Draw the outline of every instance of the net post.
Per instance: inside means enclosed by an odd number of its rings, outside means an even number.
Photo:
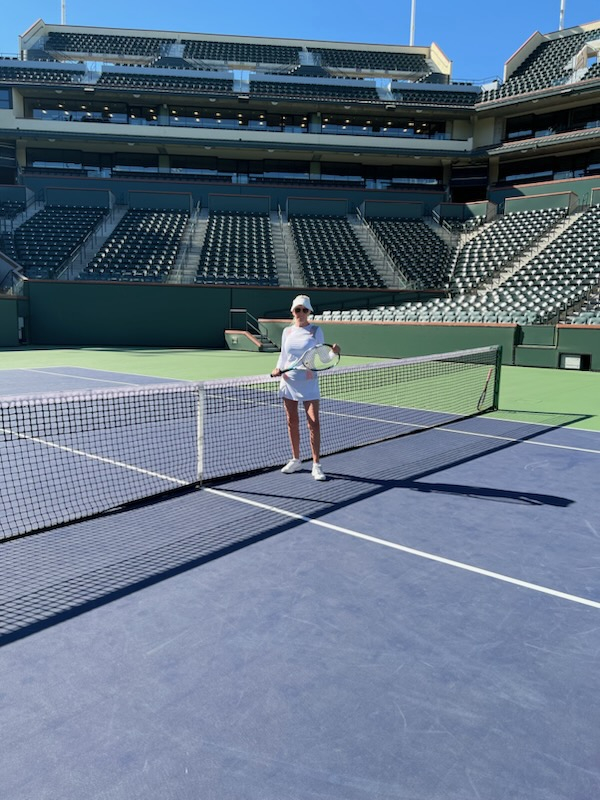
[[[500,383],[502,358],[502,346],[498,346],[496,350],[496,357],[494,381],[493,404],[493,411],[498,410],[499,406]]]

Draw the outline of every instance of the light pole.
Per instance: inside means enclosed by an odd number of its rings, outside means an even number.
[[[411,13],[410,32],[410,36],[409,41],[410,47],[414,45],[415,24],[416,8],[416,0],[411,0]]]

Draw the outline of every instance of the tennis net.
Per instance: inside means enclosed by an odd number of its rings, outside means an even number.
[[[285,416],[279,394],[279,381],[263,375],[259,377],[142,386],[132,389],[98,389],[81,392],[0,399],[0,540],[48,528],[95,515],[183,487],[280,466],[290,458]],[[497,408],[501,349],[491,347],[335,369],[321,374],[321,454],[328,455],[444,424]],[[309,457],[308,435],[304,435],[301,458]]]

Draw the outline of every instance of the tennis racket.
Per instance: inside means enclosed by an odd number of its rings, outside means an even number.
[[[491,366],[488,371],[487,375],[481,395],[477,404],[477,409],[481,410],[484,406],[487,394],[488,388],[493,373],[493,369]]]
[[[300,368],[304,368],[313,371],[323,371],[331,368],[338,364],[340,359],[340,355],[334,351],[332,345],[324,343],[314,346],[306,351],[288,367],[280,370],[281,374]]]

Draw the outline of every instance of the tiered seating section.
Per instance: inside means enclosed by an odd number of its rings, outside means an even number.
[[[13,219],[25,210],[26,204],[24,200],[0,200],[0,218],[5,219]]]
[[[189,219],[189,212],[157,209],[130,209],[125,215],[92,260],[79,276],[79,280],[92,280],[162,282],[166,281],[175,264],[183,233]]]
[[[131,35],[117,35],[50,31],[46,43],[46,50],[61,53],[74,53],[88,55],[108,54],[126,56],[151,57],[158,57],[164,46],[175,42],[175,39],[142,37]]]
[[[50,31],[45,44],[46,51],[57,54],[70,53],[82,55],[116,55],[125,58],[137,57],[147,59],[158,58],[166,52],[169,46],[179,42],[175,38],[157,37],[143,37],[131,35],[80,33],[65,31]],[[183,58],[193,61],[214,62],[229,64],[299,65],[302,46],[239,41],[182,39]],[[305,49],[314,56],[315,62],[325,68],[357,70],[376,72],[395,72],[425,74],[431,71],[425,56],[411,53],[354,49],[329,48],[309,46]]]
[[[518,321],[519,314],[527,316],[531,322],[551,321],[562,311],[581,301],[593,287],[597,287],[600,279],[600,206],[589,210],[524,266],[502,283],[496,297],[490,293],[485,298],[501,308],[503,315],[510,314],[513,321]]]
[[[298,63],[300,47],[229,41],[208,41],[184,40],[184,58],[206,61],[212,60],[226,63],[255,64],[261,63],[285,65]]]
[[[595,287],[589,297],[581,305],[579,309],[568,316],[566,322],[578,325],[596,325],[600,326],[600,287]]]
[[[396,101],[405,105],[429,106],[442,107],[467,107],[472,108],[480,100],[480,94],[479,90],[470,92],[464,91],[433,90],[431,91],[393,87],[392,93]]]
[[[275,286],[278,282],[271,227],[268,213],[234,213],[213,211],[209,215],[208,226],[199,261],[195,282],[203,284],[233,284]]]
[[[299,81],[278,82],[254,80],[250,81],[250,95],[255,96],[302,101],[306,100],[317,101],[344,101],[353,100],[375,102],[380,101],[375,86],[360,86],[341,79],[338,86],[330,83],[303,83]]]
[[[324,319],[435,322],[509,323],[518,324],[553,323],[574,308],[582,309],[578,314],[570,313],[569,322],[600,325],[600,206],[595,206],[584,213],[537,254],[493,289],[397,306],[381,306],[375,309],[359,309],[343,312],[326,312],[318,317]]]
[[[12,249],[9,243],[7,247],[8,252],[21,266],[25,275],[30,278],[46,279],[55,277],[58,270],[101,222],[105,214],[105,209],[83,207],[47,206],[18,227],[12,236]]]
[[[85,75],[83,69],[75,70],[71,70],[56,68],[47,68],[33,67],[17,65],[20,62],[15,62],[15,66],[0,66],[0,82],[7,82],[13,84],[63,84],[80,83]]]
[[[384,218],[370,218],[368,223],[374,235],[392,259],[402,274],[417,287],[440,287],[447,283],[451,264],[452,252],[442,239],[421,220],[404,220]]]
[[[361,69],[367,71],[374,71],[418,73],[428,72],[429,68],[425,56],[408,53],[400,53],[381,51],[308,47],[309,51],[317,55],[322,66],[343,69]]]
[[[454,253],[423,220],[368,219],[370,229],[413,285],[422,288],[449,288],[450,296],[429,301],[343,312],[324,312],[322,319],[442,322],[498,322],[522,324],[551,323],[564,319],[577,324],[600,324],[600,204],[580,213],[560,232],[567,213],[562,208],[516,212],[474,229],[474,234],[457,253],[451,281],[448,276]],[[188,212],[159,209],[130,209],[78,278],[82,280],[143,281],[166,282],[174,268],[189,217]],[[267,213],[211,212],[195,278],[197,284],[277,286],[278,280],[270,219]],[[290,230],[307,287],[385,288],[385,284],[358,239],[348,219],[341,216],[291,215]],[[104,219],[105,209],[49,205],[17,228],[14,233],[0,235],[0,248],[21,265],[28,278],[51,279],[60,274],[60,269]],[[514,263],[534,243],[539,251],[515,270]],[[23,204],[4,201],[0,210],[12,215],[23,210]]]
[[[348,220],[344,217],[292,215],[290,219],[291,231],[306,285],[315,287],[324,286],[358,288],[364,287],[383,288],[384,283],[355,234]]]
[[[152,89],[182,93],[230,94],[233,89],[233,81],[231,80],[183,75],[157,74],[144,74],[138,71],[119,72],[105,71],[95,85],[101,88],[105,87],[147,90]]]
[[[521,254],[541,240],[543,236],[551,231],[557,223],[564,219],[566,212],[562,209],[546,209],[517,212],[499,217],[491,223],[487,225],[473,238],[463,246],[457,256],[450,282],[450,289],[456,292],[471,292],[481,284],[489,281],[500,273]]]
[[[533,92],[563,84],[569,80],[573,73],[571,65],[572,60],[580,51],[586,43],[600,39],[600,28],[599,28],[544,41],[531,53],[501,87],[482,94],[481,102],[500,99],[520,94]],[[589,69],[583,78],[591,77]]]

